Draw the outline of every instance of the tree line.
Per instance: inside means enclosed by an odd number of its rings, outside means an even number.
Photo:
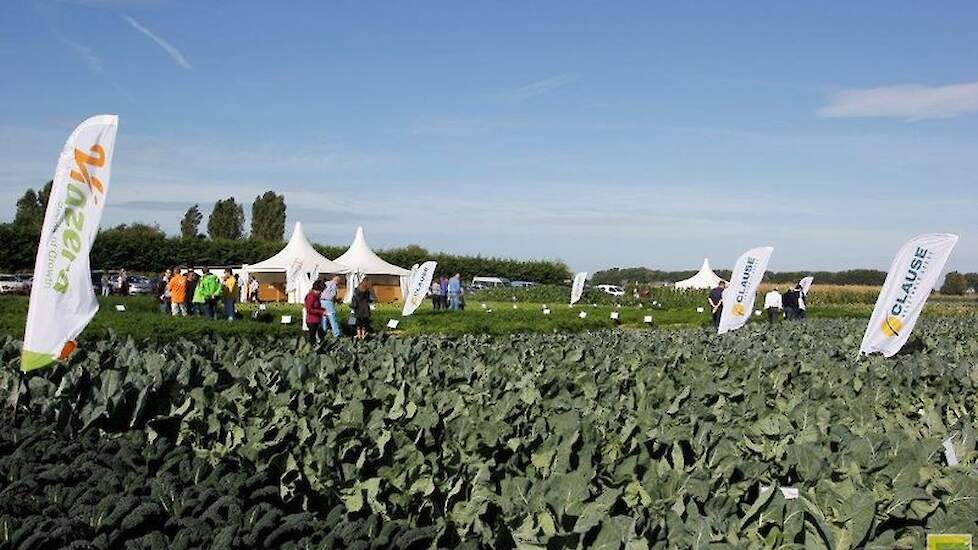
[[[820,284],[859,285],[870,285],[879,286],[884,282],[886,275],[884,271],[864,269],[856,269],[835,272],[825,271],[793,271],[777,272],[767,271],[763,280],[770,283],[785,284],[796,283],[805,276],[814,276],[815,280]],[[698,270],[667,271],[650,269],[645,267],[615,268],[595,272],[592,278],[592,284],[612,284],[619,285],[633,283],[647,284],[682,281],[696,274]],[[731,275],[731,270],[715,270],[716,275],[728,281]]]
[[[941,289],[941,294],[960,295],[978,290],[978,273],[961,273],[957,271],[952,271],[947,274]]]
[[[206,222],[206,237],[201,231],[203,216],[198,204],[189,208],[181,219],[179,236],[169,236],[157,226],[140,223],[126,224],[100,230],[91,251],[92,269],[126,269],[133,272],[158,272],[176,265],[215,266],[257,263],[279,252],[285,244],[286,205],[284,196],[269,191],[256,198],[251,207],[251,231],[245,236],[244,206],[232,198],[217,200]],[[480,275],[555,284],[565,283],[571,276],[568,266],[561,261],[540,261],[433,253],[418,245],[375,251],[386,261],[406,268],[428,260],[438,261],[438,274],[460,273],[464,279]],[[0,224],[0,269],[7,271],[29,271],[33,268],[51,182],[38,191],[30,189],[18,200],[13,222]],[[315,249],[332,260],[345,252],[347,246],[314,244]]]

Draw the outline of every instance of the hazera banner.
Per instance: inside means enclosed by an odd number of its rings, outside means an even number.
[[[69,137],[60,156],[48,202],[36,259],[21,362],[22,370],[27,371],[45,367],[68,357],[75,347],[74,340],[99,310],[91,279],[89,252],[98,230],[108,191],[118,120],[116,115],[99,115],[83,121]]]

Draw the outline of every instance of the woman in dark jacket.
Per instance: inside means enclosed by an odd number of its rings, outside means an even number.
[[[352,311],[355,317],[356,325],[356,333],[355,338],[361,340],[365,338],[370,325],[370,320],[371,312],[370,305],[373,300],[371,295],[369,285],[365,279],[358,286],[354,292],[352,299],[351,306]]]
[[[320,297],[325,284],[320,279],[313,283],[312,288],[304,298],[305,314],[305,322],[307,327],[309,343],[315,346],[323,337],[322,321],[324,310],[320,302]]]

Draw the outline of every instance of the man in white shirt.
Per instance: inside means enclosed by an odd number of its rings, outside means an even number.
[[[780,317],[782,307],[782,295],[775,289],[773,289],[765,295],[764,307],[767,313],[769,324],[775,324]]]

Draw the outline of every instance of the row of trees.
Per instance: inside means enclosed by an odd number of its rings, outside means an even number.
[[[876,285],[881,285],[885,279],[886,272],[877,270],[858,269],[834,272],[824,271],[809,272],[805,271],[769,272],[765,274],[764,281],[772,283],[789,283],[798,282],[801,278],[811,275],[821,284]],[[633,267],[629,268],[614,268],[593,273],[592,284],[614,284],[639,283],[648,284],[660,282],[675,282],[691,277],[696,274],[698,270],[670,271],[654,270],[643,267]],[[722,278],[729,280],[731,274],[731,270],[716,270],[715,273]]]
[[[244,208],[232,198],[217,201],[207,220],[207,238],[199,231],[204,217],[197,204],[187,210],[180,224],[180,237],[168,237],[159,227],[138,223],[100,230],[91,253],[91,265],[95,268],[111,269],[124,267],[130,271],[155,272],[177,265],[217,266],[255,263],[276,254],[284,245],[286,214],[286,204],[283,196],[270,191],[256,198],[251,208],[251,235],[244,236]],[[477,256],[463,256],[430,252],[416,244],[377,252],[388,262],[406,267],[429,260],[438,261],[440,273],[458,273],[467,278],[479,275],[490,275],[549,283],[562,283],[570,278],[570,272],[564,263],[557,261],[527,261]],[[7,271],[29,271],[33,267],[51,183],[38,191],[28,190],[18,202],[13,223],[0,224],[0,269]],[[346,250],[345,246],[314,245],[327,258],[336,258]]]
[[[284,239],[287,207],[284,196],[270,190],[255,198],[251,208],[251,239],[269,241],[280,241]],[[210,239],[238,240],[244,238],[244,229],[245,221],[243,205],[236,203],[234,197],[216,201],[207,222],[207,234]],[[204,216],[196,203],[186,211],[180,223],[181,237],[186,238],[197,238],[201,237],[200,226]]]
[[[941,289],[941,294],[960,295],[978,290],[978,273],[961,273],[956,271],[952,271],[947,274]]]
[[[131,271],[144,272],[159,272],[171,266],[214,266],[256,263],[277,253],[284,246],[285,242],[257,239],[216,239],[169,237],[157,227],[143,224],[120,225],[100,231],[91,253],[92,268],[114,269],[123,267]],[[463,256],[431,252],[417,245],[378,251],[379,256],[391,263],[406,267],[429,260],[436,260],[439,265],[439,273],[459,273],[465,278],[481,275],[496,275],[518,280],[528,280],[554,284],[562,283],[570,278],[570,272],[564,263],[557,261],[527,261],[477,256]],[[6,270],[19,271],[32,269],[37,248],[37,235],[18,229],[12,224],[2,224],[0,228],[0,264]],[[329,258],[336,258],[346,250],[345,246],[314,245],[319,252]]]
[[[270,190],[255,198],[251,208],[251,219],[250,238],[258,240],[279,241],[284,240],[287,207],[284,196]],[[216,201],[207,220],[207,236],[212,239],[237,240],[245,238],[245,219],[243,206],[231,198]],[[13,225],[28,232],[32,232],[39,235],[43,222],[48,200],[53,182],[49,181],[40,190],[28,189],[17,202]],[[180,223],[180,231],[183,238],[202,238],[200,227],[204,217],[199,205],[195,204],[186,211]]]

